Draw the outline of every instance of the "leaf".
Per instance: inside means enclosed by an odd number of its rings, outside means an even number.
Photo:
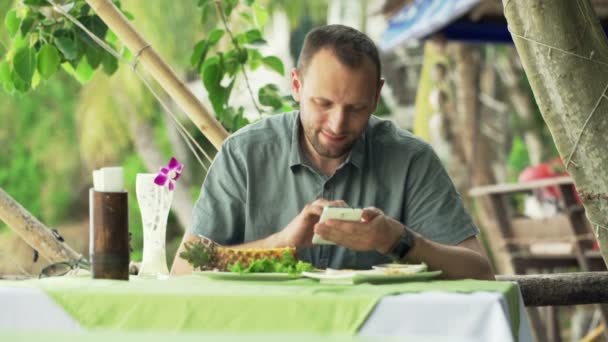
[[[250,30],[245,33],[246,37],[246,42],[250,44],[262,43],[266,43],[265,42],[259,29],[253,29],[251,30]]]
[[[206,40],[201,40],[195,45],[193,53],[190,60],[191,64],[192,67],[197,68],[205,61],[206,55],[208,51],[209,45],[208,41]]]
[[[262,65],[262,60],[263,58],[259,51],[255,49],[247,49],[249,57],[248,56],[249,63],[248,63],[250,67],[252,70],[256,70],[258,68]]]
[[[274,56],[267,56],[262,59],[262,63],[268,68],[274,71],[283,76],[284,74],[284,66],[282,62],[278,57]]]
[[[32,78],[31,87],[32,90],[35,90],[41,82],[42,81],[41,76],[39,72],[35,71]]]
[[[223,88],[220,84],[223,77],[223,71],[221,67],[218,63],[214,63],[206,66],[203,69],[202,77],[203,79],[203,83],[208,93],[209,98],[216,113],[221,112],[223,107],[224,101],[224,92]]]
[[[31,82],[24,81],[15,71],[16,70],[12,70],[10,76],[14,89],[21,93],[25,93],[31,89]]]
[[[22,36],[26,36],[30,31],[33,25],[34,25],[35,19],[28,14],[28,16],[22,20],[20,27],[20,32]]]
[[[44,0],[23,0],[23,2],[25,5],[34,6],[42,6],[40,7],[46,6],[50,6],[50,4],[48,1]]]
[[[276,110],[282,107],[283,103],[282,99],[278,92],[279,90],[277,86],[273,84],[268,84],[259,89],[258,94],[258,99],[261,105],[267,106],[271,107]]]
[[[78,65],[76,72],[77,79],[82,83],[85,83],[91,79],[94,73],[94,69],[88,64],[87,60],[83,58]]]
[[[57,37],[54,41],[57,47],[62,53],[65,59],[69,60],[73,60],[74,59],[78,56],[78,52],[76,44],[72,39],[65,37]]]
[[[225,32],[225,30],[221,29],[213,29],[215,30],[211,31],[208,37],[209,44],[211,45],[215,45],[223,36]]]
[[[75,69],[70,63],[62,63],[62,67],[66,72],[77,80],[81,83],[86,83],[93,76],[94,70],[87,64],[86,58],[82,58],[78,64]]]
[[[243,18],[244,21],[252,26],[256,25],[255,24],[253,17],[250,13],[246,12],[242,12],[238,14]]]
[[[37,59],[37,69],[42,79],[47,80],[58,70],[61,61],[61,57],[58,50],[54,46],[49,44],[45,44],[38,52]]]
[[[224,54],[223,63],[225,71],[225,73],[231,76],[235,75],[237,71],[239,66],[238,55],[238,51],[235,49],[229,51]],[[244,50],[240,50],[242,51],[247,52]]]
[[[223,1],[224,9],[224,13],[226,17],[229,17],[231,15],[232,11],[238,4],[238,0],[225,0]]]
[[[240,49],[242,50],[239,50],[237,55],[237,59],[240,64],[244,64],[247,62],[248,58],[248,54],[246,50],[244,49]]]
[[[106,35],[108,29],[107,25],[103,22],[99,16],[95,15],[85,16],[84,18],[80,18],[80,20],[85,27],[98,38],[103,39]],[[78,37],[80,38],[89,45],[93,46],[97,46],[97,43],[85,32],[81,28],[76,27],[76,32],[78,33]]]
[[[114,56],[109,53],[104,53],[102,61],[103,69],[103,70],[106,74],[110,76],[111,75],[118,69],[118,60]]]
[[[14,90],[14,86],[11,77],[11,68],[10,64],[6,61],[2,61],[1,63],[0,61],[0,82],[3,86],[6,92],[10,93]]]
[[[95,69],[101,64],[104,52],[105,51],[101,49],[96,46],[86,46],[85,53],[87,61],[91,68]]]
[[[18,31],[21,23],[21,19],[17,16],[17,12],[14,8],[13,10],[9,11],[5,17],[4,23],[8,33],[11,38],[15,36],[15,35]]]
[[[253,6],[256,21],[259,28],[261,28],[265,25],[267,21],[269,16],[267,10],[262,6],[256,3]]]
[[[127,11],[125,11],[123,10],[122,12],[129,21],[133,21],[135,18],[135,16],[131,13]]]
[[[15,72],[23,81],[27,83],[31,83],[32,77],[36,68],[36,55],[35,50],[26,46],[21,48],[17,50],[13,58],[13,68]]]
[[[0,59],[4,58],[5,54],[6,56],[7,50],[3,43],[1,41],[0,44]]]
[[[249,6],[254,5],[252,4],[256,1],[254,0],[244,0],[243,3],[244,1],[245,5]]]
[[[113,31],[109,30],[108,30],[105,38],[107,43],[108,42],[109,44],[116,45],[119,41],[119,40],[115,33]]]

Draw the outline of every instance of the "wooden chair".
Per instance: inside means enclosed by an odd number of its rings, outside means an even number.
[[[575,267],[583,271],[602,271],[607,269],[599,251],[593,249],[595,237],[588,221],[585,216],[584,207],[577,203],[573,182],[570,177],[557,177],[522,183],[492,185],[473,188],[468,194],[472,197],[486,196],[490,201],[500,236],[499,240],[505,250],[511,265],[516,274],[540,273],[553,272],[557,269]],[[562,195],[560,206],[563,210],[551,217],[542,219],[521,218],[509,203],[514,195],[532,192],[550,186],[558,186]],[[557,307],[540,308],[546,310],[545,323],[543,324],[539,311],[529,307],[529,316],[536,332],[538,340],[561,341],[557,317]],[[604,325],[607,327],[608,305],[597,305],[602,313]]]

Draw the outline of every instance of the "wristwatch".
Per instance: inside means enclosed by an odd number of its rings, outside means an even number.
[[[415,235],[411,232],[405,227],[403,227],[403,230],[398,240],[391,248],[386,254],[388,256],[399,262],[404,260],[408,253],[414,248],[415,244]]]

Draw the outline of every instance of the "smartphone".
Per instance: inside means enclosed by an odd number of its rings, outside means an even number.
[[[319,222],[324,222],[330,219],[334,219],[348,221],[355,221],[357,222],[361,221],[362,209],[357,208],[335,207],[325,206],[321,215]],[[313,244],[324,245],[334,245],[335,243],[331,241],[323,240],[318,234],[314,234],[312,241]]]

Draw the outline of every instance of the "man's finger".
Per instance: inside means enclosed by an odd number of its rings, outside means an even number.
[[[311,205],[313,205],[324,206],[329,205],[330,201],[324,198],[320,198],[311,203]]]
[[[334,207],[348,207],[348,204],[343,200],[337,200],[329,202],[329,206]]]
[[[366,222],[368,222],[372,220],[376,217],[384,214],[380,209],[373,207],[368,207],[363,209],[362,216],[362,220]]]
[[[320,217],[323,211],[323,206],[312,204],[305,208],[305,215],[308,216],[315,215]]]

